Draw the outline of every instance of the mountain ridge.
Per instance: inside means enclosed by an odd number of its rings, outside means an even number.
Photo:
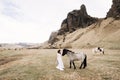
[[[29,47],[31,49],[48,48],[86,48],[101,47],[112,49],[120,49],[120,25],[120,0],[112,0],[112,4],[111,7],[107,13],[105,18],[101,18],[91,17],[87,12],[86,6],[83,4],[81,5],[79,10],[74,10],[70,12],[68,12],[67,17],[62,21],[60,29],[57,31],[52,32],[50,36],[49,40],[41,44],[32,44],[32,45],[20,43],[21,44],[8,44],[4,45],[0,44],[0,48],[12,48],[12,49],[17,47],[18,48]]]
[[[58,31],[52,32],[52,33],[49,40],[44,44],[44,48],[86,48],[99,47],[97,46],[101,47],[113,49],[120,49],[120,34],[119,36],[120,30],[120,0],[112,0],[113,3],[111,7],[107,13],[105,18],[100,19],[100,18],[91,17],[91,16],[87,14],[87,11],[85,5],[81,5],[80,10],[74,10],[68,13],[67,18],[63,20],[62,25],[61,23],[61,27]]]

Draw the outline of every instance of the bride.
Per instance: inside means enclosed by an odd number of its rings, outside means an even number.
[[[57,56],[57,64],[56,68],[62,71],[64,70],[64,66],[61,55],[61,51],[59,50],[58,49]]]

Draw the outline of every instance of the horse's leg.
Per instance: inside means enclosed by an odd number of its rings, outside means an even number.
[[[74,68],[75,70],[76,68],[74,61],[72,61]]]
[[[70,60],[70,69],[71,67],[72,62]]]
[[[85,61],[82,61],[80,67],[79,68],[81,69],[84,62]]]
[[[87,65],[87,56],[85,54],[84,60],[83,58],[81,64],[79,68],[81,69],[83,64],[85,66],[83,67],[84,69]]]
[[[104,55],[104,50],[103,53]]]
[[[84,64],[83,70],[87,65],[87,55],[85,55]]]

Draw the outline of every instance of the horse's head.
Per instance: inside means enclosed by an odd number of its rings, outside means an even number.
[[[67,51],[67,49],[63,49],[62,55],[63,57],[66,53],[67,54],[68,49]]]

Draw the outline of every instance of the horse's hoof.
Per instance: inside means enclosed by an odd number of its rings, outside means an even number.
[[[81,69],[81,68],[82,67],[78,68]]]
[[[74,70],[76,69],[75,67]]]

